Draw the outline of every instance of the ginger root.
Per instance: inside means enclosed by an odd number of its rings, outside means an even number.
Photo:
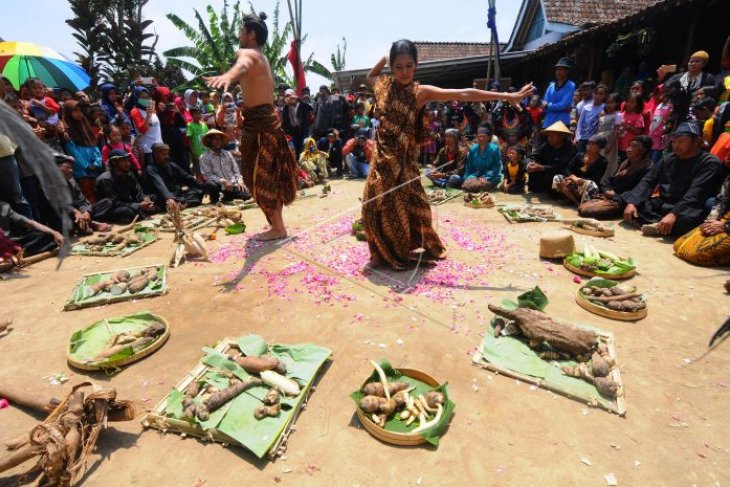
[[[365,395],[369,395],[382,397],[386,396],[382,383],[378,382],[372,382],[367,384],[363,387],[362,391]],[[408,388],[408,383],[404,382],[392,382],[388,384],[388,391],[391,396],[395,394]]]
[[[254,411],[254,415],[257,420],[261,420],[267,417],[279,417],[281,410],[281,404],[273,404],[275,405],[257,407]]]

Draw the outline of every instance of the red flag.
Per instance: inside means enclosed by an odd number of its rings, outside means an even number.
[[[299,41],[295,39],[291,43],[291,47],[287,57],[293,69],[296,82],[296,87],[297,95],[301,97],[302,90],[306,85],[306,83],[304,67],[298,55],[298,49]]]

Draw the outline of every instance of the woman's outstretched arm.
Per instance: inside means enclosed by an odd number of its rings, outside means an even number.
[[[520,91],[514,93],[498,92],[493,92],[476,89],[444,89],[429,85],[423,85],[418,88],[418,100],[419,106],[432,101],[483,102],[497,100],[505,100],[515,107],[520,109],[519,102],[528,96],[532,95],[533,87],[532,82],[523,87]]]
[[[370,86],[374,86],[374,85],[388,61],[388,59],[385,55],[370,71],[367,76],[367,82]]]

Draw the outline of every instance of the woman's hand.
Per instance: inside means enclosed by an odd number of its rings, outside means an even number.
[[[700,225],[701,232],[706,236],[711,236],[720,234],[725,232],[725,222],[718,220],[709,220]]]

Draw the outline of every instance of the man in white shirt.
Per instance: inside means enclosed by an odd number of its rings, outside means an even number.
[[[228,141],[227,135],[219,130],[211,129],[202,137],[202,142],[209,150],[200,157],[200,170],[205,182],[205,191],[209,193],[211,198],[211,203],[218,203],[222,191],[224,203],[236,199],[246,200],[250,199],[250,194],[244,183],[239,167],[231,154],[222,148]]]

